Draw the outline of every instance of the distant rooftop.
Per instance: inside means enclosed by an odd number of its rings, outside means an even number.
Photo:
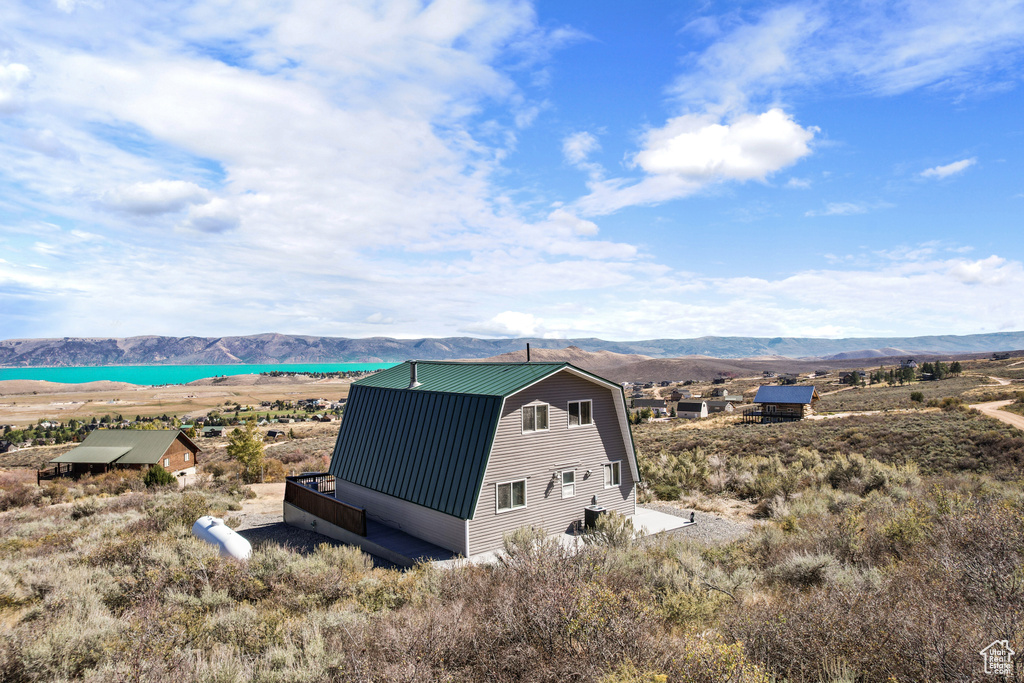
[[[770,403],[811,404],[812,400],[818,398],[815,386],[787,386],[761,385],[758,390],[753,403]]]

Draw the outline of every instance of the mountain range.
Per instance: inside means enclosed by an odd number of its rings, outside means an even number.
[[[652,359],[698,357],[741,359],[811,359],[840,360],[910,355],[983,353],[1024,349],[1024,332],[1003,332],[987,334],[829,339],[785,337],[767,338],[745,337],[710,337],[629,341],[608,341],[594,338],[572,339],[483,339],[467,337],[404,339],[378,337],[359,339],[269,333],[249,336],[201,337],[140,336],[124,338],[9,339],[0,341],[0,367],[117,365],[372,362],[398,362],[410,359],[437,360],[486,358],[523,350],[528,342],[533,349],[562,349],[570,345],[586,351],[646,356]]]

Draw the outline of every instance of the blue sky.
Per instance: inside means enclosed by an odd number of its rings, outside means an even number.
[[[1024,167],[1024,2],[776,3],[388,1],[384,2],[9,0],[0,6],[0,338],[158,334],[212,336],[269,332],[345,336],[593,336],[619,340],[714,335],[827,337],[981,333],[1024,329]]]

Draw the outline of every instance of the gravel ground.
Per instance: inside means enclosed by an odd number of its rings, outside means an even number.
[[[282,513],[272,514],[248,514],[241,516],[241,524],[236,531],[256,547],[271,542],[289,546],[297,552],[303,554],[309,554],[321,543],[342,544],[312,531],[296,528],[284,523],[282,519]]]
[[[754,522],[737,522],[706,512],[681,507],[664,502],[653,502],[639,506],[645,508],[672,515],[689,519],[691,512],[695,513],[695,524],[678,529],[666,531],[658,535],[672,538],[689,539],[708,545],[724,544],[738,539],[747,534],[754,527]]]
[[[325,543],[337,546],[346,545],[340,542],[312,531],[296,528],[285,523],[282,518],[282,512],[274,513],[232,513],[232,516],[238,516],[242,521],[236,531],[256,548],[268,543],[275,543],[291,548],[294,552],[304,555],[312,554],[318,545]],[[375,567],[386,568],[397,568],[396,565],[371,555]]]

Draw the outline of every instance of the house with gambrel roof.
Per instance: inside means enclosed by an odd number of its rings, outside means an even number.
[[[526,525],[542,528],[550,533],[563,532],[583,522],[587,506],[633,515],[636,510],[636,485],[639,475],[622,386],[566,363],[495,363],[411,361],[353,382],[329,469],[334,478],[334,498],[365,514],[365,521],[383,524],[466,557],[500,548],[504,534]],[[286,520],[290,516],[286,495]]]

